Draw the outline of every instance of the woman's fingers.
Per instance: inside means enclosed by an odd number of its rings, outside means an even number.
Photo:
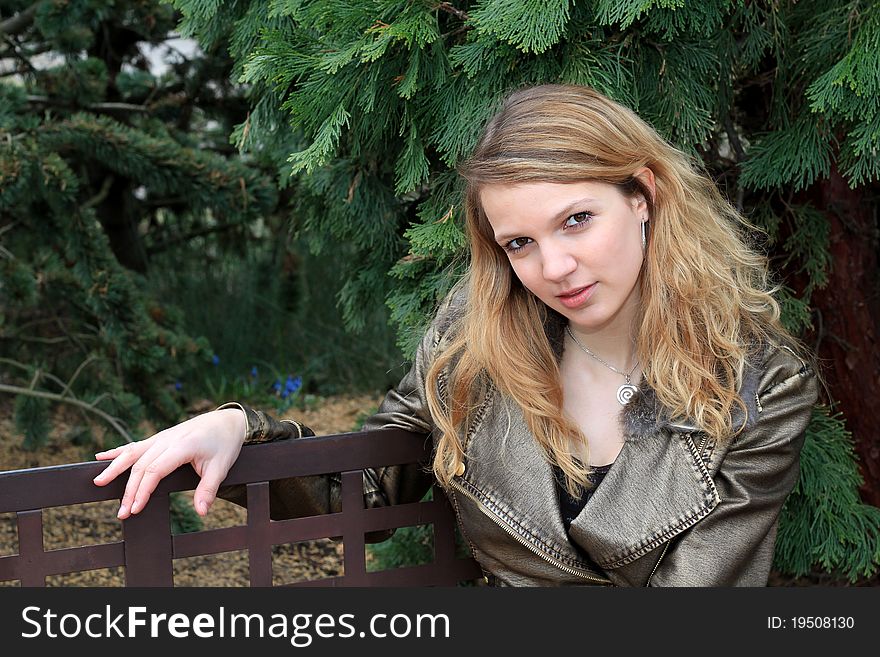
[[[229,467],[220,463],[215,459],[206,464],[206,468],[194,493],[193,504],[196,511],[200,516],[205,516],[215,500],[220,485],[228,473]]]
[[[138,460],[143,454],[153,443],[152,439],[146,440],[118,447],[102,452],[100,452],[95,455],[98,460],[104,460],[113,459],[111,463],[98,475],[92,480],[96,485],[101,486],[108,484]]]
[[[130,498],[123,497],[121,509],[129,502],[128,515],[138,513],[144,508],[161,480],[179,467],[191,460],[181,449],[166,449],[157,453],[145,466],[140,472],[136,488],[134,489]],[[148,451],[145,457],[151,456]]]
[[[111,462],[93,481],[100,486],[108,484],[125,471],[131,469],[116,517],[124,520],[144,508],[161,479],[189,462],[201,477],[194,499],[194,504],[198,513],[205,515],[215,499],[219,486],[239,453],[246,420],[241,412],[227,409],[201,415],[164,430],[145,440],[97,453],[95,458]]]
[[[121,519],[125,519],[131,515],[132,509],[137,498],[137,493],[146,470],[152,462],[165,448],[162,444],[154,443],[137,459],[133,463],[121,502],[117,517]],[[143,504],[138,504],[138,509],[143,508]]]
[[[94,457],[98,460],[105,460],[112,459],[119,455],[126,446],[121,446],[111,449],[96,453]]]

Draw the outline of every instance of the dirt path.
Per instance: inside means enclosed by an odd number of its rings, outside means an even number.
[[[81,421],[80,416],[66,408],[58,409],[54,416],[48,445],[35,453],[21,449],[21,438],[13,428],[11,402],[0,407],[0,471],[87,461],[92,460],[95,449],[75,446],[63,437],[68,428]],[[121,540],[121,523],[115,518],[118,502],[109,501],[84,505],[51,509],[44,512],[44,546],[46,550],[73,546],[109,543]],[[273,551],[273,569],[275,584],[286,583],[337,575],[342,573],[342,546],[326,539],[296,544],[276,546]],[[246,550],[221,554],[175,560],[174,579],[176,586],[248,586],[248,563]],[[319,435],[352,431],[363,414],[375,410],[381,400],[381,394],[327,398],[319,401],[313,408],[286,413],[283,417],[292,417],[311,427]],[[47,577],[48,586],[122,586],[124,574],[121,567]],[[247,521],[244,509],[218,499],[205,521],[205,529],[241,525]],[[17,532],[14,514],[0,514],[0,556],[17,554]],[[192,406],[192,415],[211,409],[216,405],[206,400]],[[17,582],[0,582],[0,586],[17,585]]]

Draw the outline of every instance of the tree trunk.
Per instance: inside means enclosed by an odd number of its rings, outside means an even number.
[[[861,489],[863,501],[880,507],[880,429],[878,425],[877,398],[880,388],[880,275],[878,264],[878,230],[875,204],[869,187],[851,190],[835,168],[829,177],[816,185],[814,200],[829,220],[832,263],[828,286],[813,293],[812,305],[817,312],[814,322],[815,333],[811,337],[818,342],[820,365],[833,397],[834,409],[842,412],[853,435],[865,482]]]
[[[111,249],[120,264],[131,270],[144,274],[148,267],[148,259],[145,246],[138,230],[138,216],[133,204],[133,200],[128,183],[117,179],[112,183],[106,201],[96,208],[97,215],[109,239]]]

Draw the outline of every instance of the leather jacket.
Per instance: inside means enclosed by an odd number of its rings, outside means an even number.
[[[779,511],[798,479],[800,450],[818,391],[813,369],[784,346],[765,345],[746,372],[740,394],[748,409],[746,427],[734,440],[716,444],[689,421],[669,419],[644,381],[621,413],[625,442],[616,460],[566,534],[561,517],[553,472],[528,429],[518,406],[490,384],[465,436],[466,467],[447,490],[464,538],[492,584],[518,586],[592,585],[645,586],[766,586],[772,562]],[[397,427],[429,434],[434,429],[425,398],[425,373],[457,309],[454,302],[440,312],[420,343],[409,373],[387,395],[378,412],[365,423],[364,430]],[[340,510],[338,478],[327,476],[278,480],[270,485],[272,517],[286,519]],[[413,464],[364,471],[365,501],[368,507],[419,501],[432,482],[422,466]],[[237,404],[248,416],[247,443],[303,436],[303,428],[295,422],[280,423],[261,412]],[[547,337],[561,358],[563,323],[558,317],[548,322]],[[242,504],[242,491],[221,490],[221,496]]]

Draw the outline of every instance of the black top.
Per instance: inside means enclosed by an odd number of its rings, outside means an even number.
[[[568,532],[571,523],[584,507],[613,464],[598,466],[589,466],[587,477],[591,485],[584,489],[580,498],[574,498],[567,491],[564,485],[564,475],[559,467],[554,467],[555,480],[560,506],[562,518],[566,532]]]
[[[587,476],[590,486],[583,490],[580,498],[574,498],[567,491],[564,485],[564,475],[559,467],[554,467],[555,480],[563,523],[567,534],[572,521],[583,509],[613,464],[614,463],[601,466],[589,466]],[[588,554],[582,552],[586,562],[590,564],[597,572],[603,572]]]

